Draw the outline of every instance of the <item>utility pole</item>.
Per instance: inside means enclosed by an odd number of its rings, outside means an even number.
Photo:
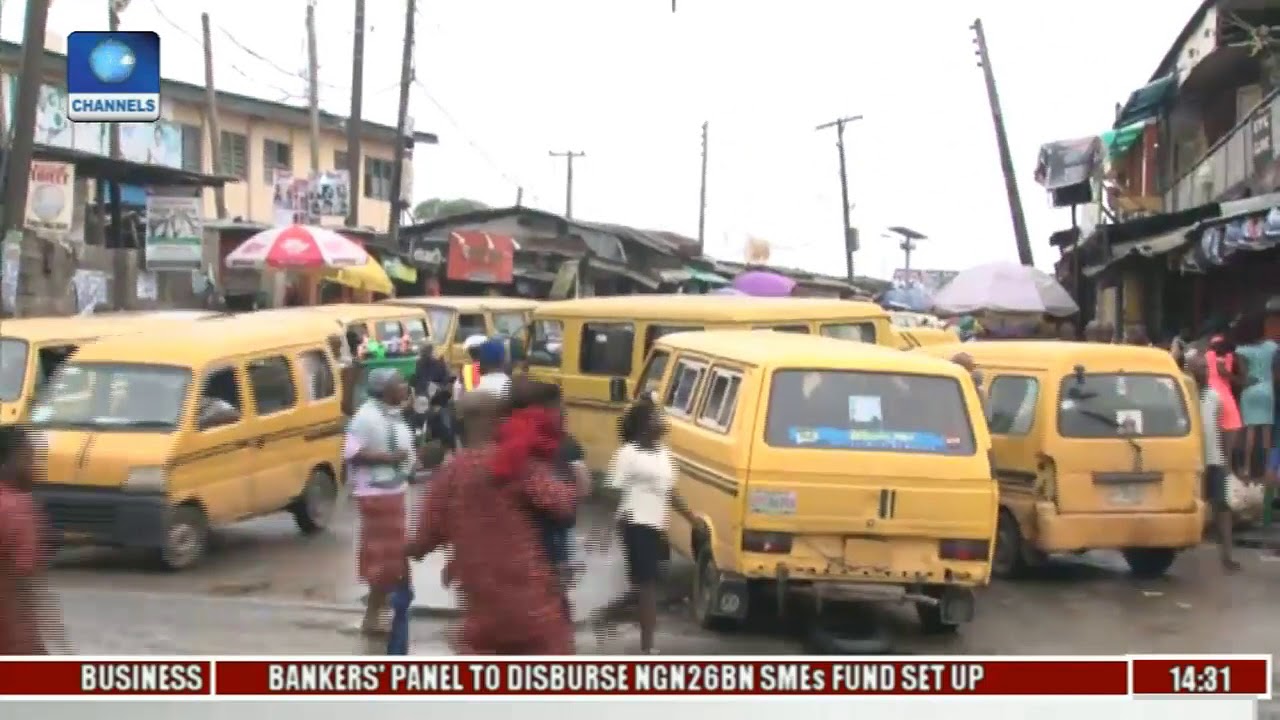
[[[365,0],[355,0],[355,22],[353,48],[351,105],[347,126],[347,168],[349,179],[349,212],[346,223],[348,227],[357,227],[359,219],[358,209],[361,196],[362,169],[361,148],[362,104],[364,57],[365,13]]]
[[[410,85],[413,73],[412,56],[414,41],[415,0],[406,0],[406,14],[402,61],[399,106],[397,121],[397,145],[395,151],[391,192],[391,206],[388,232],[393,246],[399,248],[399,234],[402,206],[400,197],[403,178],[403,169],[406,153],[406,131]]]
[[[36,113],[44,56],[44,44],[50,0],[28,0],[24,27],[23,52],[14,111],[11,139],[3,160],[8,165],[4,169],[5,185],[3,230],[22,230],[30,177],[30,166],[33,157]],[[14,294],[14,310],[16,314],[24,309],[19,293],[23,288],[23,280],[19,279]],[[27,235],[23,234],[20,256],[26,256]],[[24,274],[20,263],[17,274],[20,278]]]
[[[976,19],[970,27],[974,31],[977,59],[983,74],[995,131],[999,154],[1020,262],[1026,266],[1033,266],[1031,246],[1021,203],[994,75],[991,64],[982,23],[980,19]]]
[[[209,13],[201,13],[205,74],[206,119],[211,157],[211,166],[214,173],[220,175],[225,172],[220,151],[221,138],[215,87],[212,54],[212,46]],[[224,219],[228,216],[224,186],[219,184],[214,186],[215,208],[219,220]]]
[[[697,240],[698,246],[698,255],[702,255],[704,251],[707,185],[708,151],[708,131],[709,123],[705,121],[702,125],[701,142],[701,173],[698,230]],[[674,10],[674,0],[673,1],[673,12]]]
[[[552,151],[548,153],[552,157],[562,157],[566,159],[567,167],[566,198],[566,205],[565,218],[572,218],[573,184],[573,170],[575,158],[585,157],[585,152],[577,151],[572,151],[556,152]]]
[[[518,187],[517,192],[515,206],[518,207],[522,207],[523,193],[523,187]]]
[[[309,104],[310,118],[310,160],[311,170],[313,175],[320,172],[320,124],[319,101],[318,65],[317,45],[315,23],[315,0],[309,0],[306,9],[306,25],[308,56]]]
[[[116,310],[127,310],[134,292],[129,288],[128,278],[130,277],[128,248],[126,244],[121,205],[122,201],[120,183],[112,179],[108,184],[111,224],[116,237],[112,258],[112,286],[113,304]],[[119,160],[122,156],[120,123],[112,123],[110,127],[109,142],[109,154],[112,159]],[[117,0],[108,0],[109,30],[114,32],[119,30],[120,12],[128,3]],[[135,245],[135,252],[139,250]]]
[[[816,130],[820,131],[833,127],[837,130],[837,147],[839,160],[844,238],[844,253],[846,261],[846,273],[848,282],[853,283],[855,275],[854,266],[854,254],[858,249],[859,244],[857,231],[851,226],[849,193],[844,138],[845,124],[863,119],[861,115],[845,117],[817,126]]]

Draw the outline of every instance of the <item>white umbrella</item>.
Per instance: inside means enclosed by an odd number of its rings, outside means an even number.
[[[1023,313],[1048,314],[1057,317],[1066,317],[1077,313],[1079,308],[1069,294],[1053,277],[1032,267],[1006,262],[997,262],[972,267],[960,273],[934,295],[934,308],[949,314],[965,314],[986,311],[1005,313]]]

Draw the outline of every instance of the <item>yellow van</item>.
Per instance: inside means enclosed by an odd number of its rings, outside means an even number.
[[[30,414],[33,428],[44,435],[48,446],[47,475],[34,489],[52,522],[68,540],[153,551],[163,566],[174,570],[190,567],[205,555],[210,527],[279,511],[289,511],[305,534],[323,529],[331,519],[340,480],[343,417],[340,411],[339,367],[329,349],[332,322],[300,319],[290,322],[250,317],[206,321],[177,332],[102,339],[85,345],[57,374]]]
[[[103,315],[6,319],[0,322],[0,425],[15,424],[26,417],[35,394],[62,364],[84,344],[97,338],[155,330],[159,327],[169,327],[219,315],[213,312],[195,311],[169,312],[113,313]]]
[[[988,404],[997,478],[1001,488],[1001,514],[994,566],[997,576],[1015,576],[1042,562],[1048,554],[1101,549],[1121,550],[1135,576],[1154,577],[1164,574],[1180,550],[1200,543],[1205,509],[1202,499],[1202,440],[1195,389],[1165,350],[1135,346],[1053,341],[984,341],[920,349],[946,358],[962,351],[973,357],[981,372]]]
[[[335,304],[263,310],[253,314],[268,317],[282,314],[289,315],[301,313],[314,315],[341,322],[349,333],[354,332],[359,339],[371,337],[383,343],[397,344],[406,334],[410,339],[411,347],[404,349],[404,354],[416,354],[418,348],[432,337],[425,314],[419,311],[404,307],[397,307],[380,304],[352,304],[341,303]],[[353,353],[357,348],[351,347]]]
[[[816,298],[767,298],[695,295],[633,295],[569,300],[542,304],[534,313],[527,359],[532,377],[561,384],[568,411],[568,426],[585,450],[589,467],[601,471],[617,447],[616,422],[638,378],[646,355],[657,339],[672,332],[735,328],[769,330],[792,334],[812,334],[897,347],[887,313],[872,303]],[[767,343],[773,340],[767,336],[756,340]]]
[[[919,354],[810,336],[769,343],[750,331],[675,333],[655,342],[637,392],[649,392],[666,411],[671,449],[678,468],[678,490],[698,519],[693,525],[673,517],[669,538],[674,548],[697,562],[693,597],[696,616],[704,626],[743,619],[749,610],[748,584],[769,587],[780,598],[803,593],[816,599],[913,602],[927,631],[949,632],[973,617],[973,590],[988,583],[999,496],[991,474],[988,437],[975,388],[961,367]]]
[[[958,343],[960,339],[957,332],[951,328],[915,327],[909,327],[894,326],[892,331],[898,340],[898,348],[902,350],[909,350],[928,345]]]
[[[533,299],[488,296],[468,297],[455,296],[451,297],[414,297],[385,299],[381,303],[420,309],[427,314],[433,337],[438,345],[438,354],[448,362],[451,368],[458,368],[470,361],[463,344],[467,338],[475,335],[516,337],[524,335],[532,313],[540,303]]]

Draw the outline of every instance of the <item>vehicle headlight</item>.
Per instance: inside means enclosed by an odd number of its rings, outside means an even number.
[[[124,485],[124,490],[138,492],[152,492],[164,490],[166,482],[164,468],[157,466],[146,466],[144,467],[134,467],[130,469]]]

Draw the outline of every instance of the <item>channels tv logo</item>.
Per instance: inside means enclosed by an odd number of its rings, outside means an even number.
[[[153,122],[160,119],[160,43],[158,34],[149,31],[125,32],[80,31],[69,34],[67,55],[68,119],[77,122]]]

